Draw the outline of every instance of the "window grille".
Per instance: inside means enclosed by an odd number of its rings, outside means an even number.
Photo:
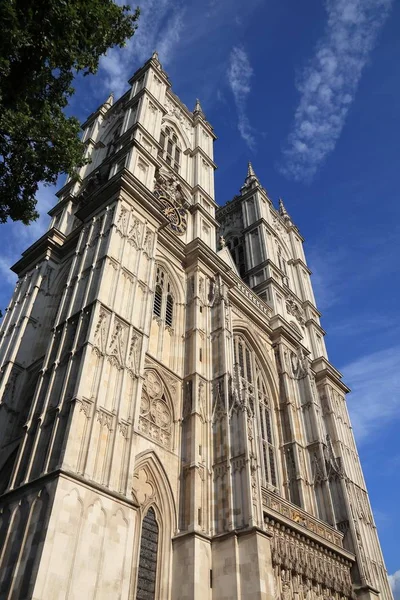
[[[173,304],[173,300],[172,296],[169,294],[167,295],[166,304],[166,315],[165,317],[166,325],[171,326],[172,326],[173,318],[173,308],[174,308]]]
[[[157,285],[155,291],[154,301],[153,312],[156,316],[161,317],[162,303],[162,289],[160,285]]]
[[[168,276],[161,267],[157,267],[156,272],[156,285],[154,295],[153,314],[163,320],[166,326],[173,327],[175,309],[174,304],[174,298],[171,285],[168,280]]]

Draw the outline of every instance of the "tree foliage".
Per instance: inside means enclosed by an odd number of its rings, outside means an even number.
[[[79,138],[80,124],[76,118],[66,116],[63,111],[74,91],[72,84],[75,74],[82,71],[85,75],[96,72],[101,55],[114,46],[122,46],[127,38],[133,35],[136,28],[139,10],[132,12],[129,6],[119,6],[112,0],[0,0],[0,20],[2,27],[0,38],[0,222],[5,222],[9,218],[27,223],[37,218],[35,195],[40,181],[53,185],[61,172],[72,174],[76,168],[84,164],[83,145]]]

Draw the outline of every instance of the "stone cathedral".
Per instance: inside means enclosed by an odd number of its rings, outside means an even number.
[[[3,321],[0,342],[0,600],[391,600],[392,596],[346,405],[347,386],[328,359],[301,236],[281,200],[277,209],[250,164],[238,195],[221,207],[214,200],[213,130],[197,101],[192,113],[172,92],[170,82],[155,53],[130,79],[130,89],[116,102],[111,96],[83,125],[83,139],[90,162],[58,192],[49,229],[12,268],[19,280]]]

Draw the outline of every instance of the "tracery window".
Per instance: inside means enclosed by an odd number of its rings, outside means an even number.
[[[177,173],[180,170],[181,158],[182,153],[179,141],[177,136],[173,129],[167,126],[161,131],[160,140],[161,149],[159,153],[164,159],[168,165],[170,165]]]
[[[151,438],[156,442],[170,449],[172,445],[172,436],[173,418],[170,406],[166,397],[163,383],[160,378],[153,370],[145,372],[145,380],[143,388],[140,407],[139,424],[139,430],[147,436]]]
[[[172,287],[167,274],[165,272],[160,266],[157,266],[156,275],[156,283],[153,307],[153,314],[164,322],[166,326],[171,327],[173,326],[175,308]]]
[[[247,402],[252,412],[256,419],[259,438],[262,472],[264,484],[268,483],[276,487],[277,485],[276,456],[272,420],[271,401],[268,392],[268,387],[260,364],[254,352],[240,335],[234,335],[234,358],[240,381],[241,390],[247,395]]]
[[[142,529],[138,569],[138,575],[136,596],[136,600],[154,600],[156,587],[157,561],[159,529],[154,510],[151,506],[142,521]]]

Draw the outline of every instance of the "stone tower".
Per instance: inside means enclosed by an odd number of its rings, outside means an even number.
[[[156,53],[131,78],[129,91],[115,102],[112,96],[84,123],[84,140],[91,163],[59,191],[49,231],[27,250],[13,269],[20,278],[3,322],[0,343],[0,600],[101,600],[309,600],[392,599],[390,589],[349,420],[340,373],[329,363],[299,232],[281,202],[277,211],[250,165],[239,195],[219,209],[214,199],[213,131],[197,101],[192,113],[176,98]]]

